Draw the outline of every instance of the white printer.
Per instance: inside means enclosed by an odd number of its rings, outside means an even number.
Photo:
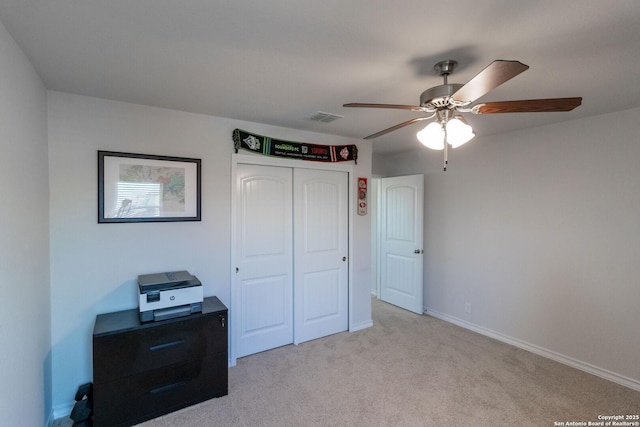
[[[203,293],[203,286],[197,278],[186,271],[174,271],[176,272],[157,273],[138,276],[139,300],[140,321],[143,322],[164,320],[177,317],[185,316],[202,311]]]

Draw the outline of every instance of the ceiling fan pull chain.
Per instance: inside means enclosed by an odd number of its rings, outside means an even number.
[[[443,121],[442,126],[444,133],[444,160],[443,171],[445,171],[446,173],[448,162],[448,139],[447,134],[446,123],[444,122]]]

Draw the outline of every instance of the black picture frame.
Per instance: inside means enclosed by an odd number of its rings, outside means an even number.
[[[172,222],[183,221],[201,221],[201,159],[131,153],[98,150],[98,223]]]

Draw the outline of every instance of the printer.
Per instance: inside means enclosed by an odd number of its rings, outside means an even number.
[[[203,286],[197,278],[186,271],[175,271],[173,272],[147,274],[138,276],[140,322],[159,321],[188,315],[202,311],[203,293]]]

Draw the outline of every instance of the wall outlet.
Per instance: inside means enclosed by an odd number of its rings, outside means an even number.
[[[472,312],[472,308],[471,303],[467,302],[465,304],[465,312],[470,314]]]

